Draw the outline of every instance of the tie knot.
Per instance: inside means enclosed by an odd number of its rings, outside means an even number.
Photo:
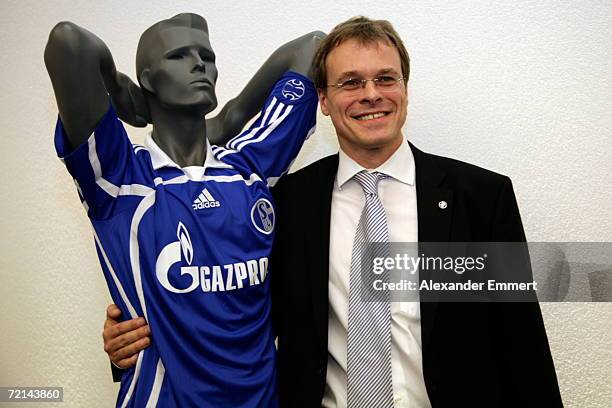
[[[353,176],[353,177],[361,186],[363,190],[366,195],[377,195],[378,193],[377,187],[379,180],[388,177],[382,173],[376,172],[368,172],[363,170],[358,173]]]

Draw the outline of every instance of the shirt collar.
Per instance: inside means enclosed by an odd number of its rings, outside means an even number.
[[[150,154],[152,163],[153,169],[157,170],[163,167],[172,167],[180,169],[182,168],[172,160],[154,141],[151,134],[148,134],[145,139],[144,144]],[[207,151],[204,166],[205,168],[212,167],[218,167],[213,164],[217,161],[216,160],[213,155],[210,143],[206,139],[206,147]]]
[[[339,151],[339,162],[336,180],[340,190],[345,183],[352,179],[354,175],[363,170],[380,172],[397,180],[405,184],[414,185],[415,181],[415,167],[413,154],[406,140],[404,140],[393,154],[382,165],[375,169],[366,169],[351,158],[341,148]]]

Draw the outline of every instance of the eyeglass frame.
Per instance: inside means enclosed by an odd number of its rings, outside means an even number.
[[[364,89],[367,83],[371,81],[377,89],[383,89],[387,86],[379,84],[382,78],[392,78],[395,82],[388,85],[389,88],[402,82],[406,80],[406,77],[402,76],[396,78],[389,75],[378,75],[377,77],[369,79],[363,79],[349,78],[344,81],[340,83],[332,84],[326,84],[327,87],[332,87],[338,90],[349,92],[351,92]],[[357,81],[361,84],[357,88],[351,89],[344,89],[341,87],[350,81]]]

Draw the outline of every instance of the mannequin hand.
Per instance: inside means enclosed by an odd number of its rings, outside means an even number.
[[[104,349],[109,356],[112,362],[118,367],[124,369],[129,368],[135,365],[140,351],[150,345],[150,330],[144,318],[140,317],[135,319],[121,322],[117,320],[122,315],[120,310],[116,305],[112,304],[107,307],[106,317],[103,334],[104,344]]]

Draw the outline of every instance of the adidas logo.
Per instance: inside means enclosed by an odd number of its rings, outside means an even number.
[[[214,199],[213,197],[207,189],[208,188],[204,188],[197,198],[194,201],[192,205],[194,210],[209,208],[220,207],[220,202]]]

